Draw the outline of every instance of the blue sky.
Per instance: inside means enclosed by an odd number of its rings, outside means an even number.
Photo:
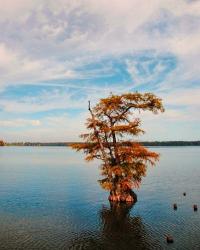
[[[153,92],[162,98],[167,112],[156,116],[149,113],[135,114],[141,117],[146,134],[139,140],[200,140],[200,78],[199,74],[200,46],[200,1],[172,0],[161,1],[157,0],[112,0],[108,1],[84,0],[47,0],[26,0],[4,1],[0,0],[1,7],[0,12],[0,71],[1,75],[0,84],[0,137],[7,141],[68,141],[77,140],[80,133],[85,132],[84,123],[87,116],[87,103],[90,99],[93,105],[101,98],[108,96],[111,92],[117,94],[130,91]]]

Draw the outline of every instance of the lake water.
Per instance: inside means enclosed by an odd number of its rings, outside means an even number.
[[[118,250],[129,249],[200,249],[200,147],[155,147],[151,149],[161,154],[160,161],[155,167],[149,167],[147,175],[144,179],[140,189],[135,191],[138,195],[138,201],[132,208],[111,206],[107,199],[108,193],[101,189],[97,181],[99,177],[98,162],[86,163],[81,153],[76,153],[69,148],[59,147],[0,147],[0,249],[102,249],[114,249]],[[167,244],[164,237],[169,234],[174,236],[174,244]],[[199,208],[198,212],[193,212],[193,204],[197,204]],[[177,203],[178,209],[174,212],[172,204]],[[185,191],[187,196],[182,196]]]

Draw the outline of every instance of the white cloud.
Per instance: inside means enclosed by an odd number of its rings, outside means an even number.
[[[87,114],[83,113],[77,117],[71,118],[69,115],[65,114],[57,116],[50,116],[43,118],[40,120],[17,119],[15,120],[0,121],[1,130],[3,131],[4,139],[7,141],[19,140],[20,141],[41,141],[45,142],[66,141],[76,141],[80,140],[79,135],[85,132],[85,127],[84,125]],[[23,127],[23,130],[17,130],[17,128],[20,128]],[[10,130],[2,130],[8,128],[9,126]],[[10,129],[13,128],[13,130]]]
[[[14,1],[10,0],[4,1],[0,0],[1,10],[1,19],[7,19],[5,18],[14,19],[14,21],[16,17],[20,17],[19,18],[23,15],[27,15],[27,12],[29,12],[33,10],[40,2],[41,1],[35,0],[36,1],[28,0],[16,0]]]
[[[180,105],[184,107],[185,106],[187,107],[191,106],[195,107],[194,106],[200,107],[200,88],[197,88],[193,89],[181,89],[173,91],[167,94],[162,94],[162,96],[164,100],[165,103],[171,105]]]
[[[0,44],[0,67],[1,77],[0,82],[1,86],[16,85],[16,84],[33,83],[39,81],[58,79],[70,79],[75,77],[75,74],[72,70],[66,69],[65,64],[48,61],[48,59],[33,59],[29,58],[22,54],[18,54],[13,50],[9,49],[5,44]]]
[[[147,2],[139,0],[111,1],[73,1],[65,0],[51,1],[32,1],[16,0],[15,2],[8,0],[5,4],[1,4],[0,19],[2,34],[1,50],[3,65],[3,72],[2,84],[9,84],[18,82],[29,82],[61,78],[75,77],[79,73],[74,71],[77,64],[88,62],[88,60],[94,62],[99,58],[111,55],[121,55],[125,53],[133,53],[144,50],[153,50],[163,52],[170,52],[179,58],[185,71],[191,71],[192,67],[187,64],[188,59],[192,64],[197,62],[197,58],[193,58],[195,54],[199,54],[200,39],[199,34],[200,28],[199,24],[200,6],[199,1],[190,2],[179,0],[175,1],[169,0],[163,2],[156,0]],[[167,31],[159,30],[159,23],[167,26]],[[156,23],[157,27],[150,31],[146,27],[147,23],[150,27]]]
[[[8,127],[13,127],[11,128],[19,127],[23,127],[30,126],[37,127],[41,125],[41,122],[39,120],[35,120],[21,119],[13,119],[11,120],[0,120],[0,126],[3,127],[7,128]]]
[[[59,109],[67,109],[74,108],[72,109],[80,108],[84,108],[84,106],[87,110],[87,104],[88,100],[95,101],[99,98],[97,97],[103,93],[104,93],[104,90],[99,88],[99,92],[97,93],[96,94],[96,89],[90,89],[92,90],[84,89],[84,91],[85,91],[83,96],[79,96],[79,89],[76,90],[72,92],[65,91],[65,92],[56,89],[52,91],[42,91],[41,94],[34,97],[29,97],[31,96],[24,97],[18,100],[4,99],[0,99],[0,105],[4,111],[4,112],[15,113],[19,114],[20,113],[33,113]]]

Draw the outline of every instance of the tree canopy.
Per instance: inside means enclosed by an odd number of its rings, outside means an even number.
[[[103,188],[111,191],[110,199],[116,199],[120,201],[126,200],[131,200],[130,191],[133,187],[139,187],[143,176],[145,176],[148,163],[154,165],[159,158],[158,154],[149,150],[132,139],[145,132],[141,128],[141,120],[135,116],[136,111],[150,111],[155,114],[159,112],[164,112],[164,110],[161,99],[151,93],[146,93],[142,94],[137,92],[134,93],[128,93],[120,95],[115,95],[111,94],[108,98],[103,98],[92,109],[89,101],[89,108],[90,116],[87,120],[86,126],[89,132],[80,136],[84,142],[72,144],[71,146],[78,151],[82,150],[86,155],[86,160],[90,161],[94,159],[98,159],[102,160],[101,173],[104,179],[98,180]]]
[[[5,146],[5,142],[2,140],[0,140],[0,146]]]

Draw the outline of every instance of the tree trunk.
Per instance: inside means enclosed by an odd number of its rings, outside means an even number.
[[[114,202],[118,202],[133,203],[137,202],[137,196],[133,190],[131,189],[123,190],[121,189],[119,184],[117,185],[116,185],[114,189],[110,191],[110,196],[109,194],[108,200]]]

